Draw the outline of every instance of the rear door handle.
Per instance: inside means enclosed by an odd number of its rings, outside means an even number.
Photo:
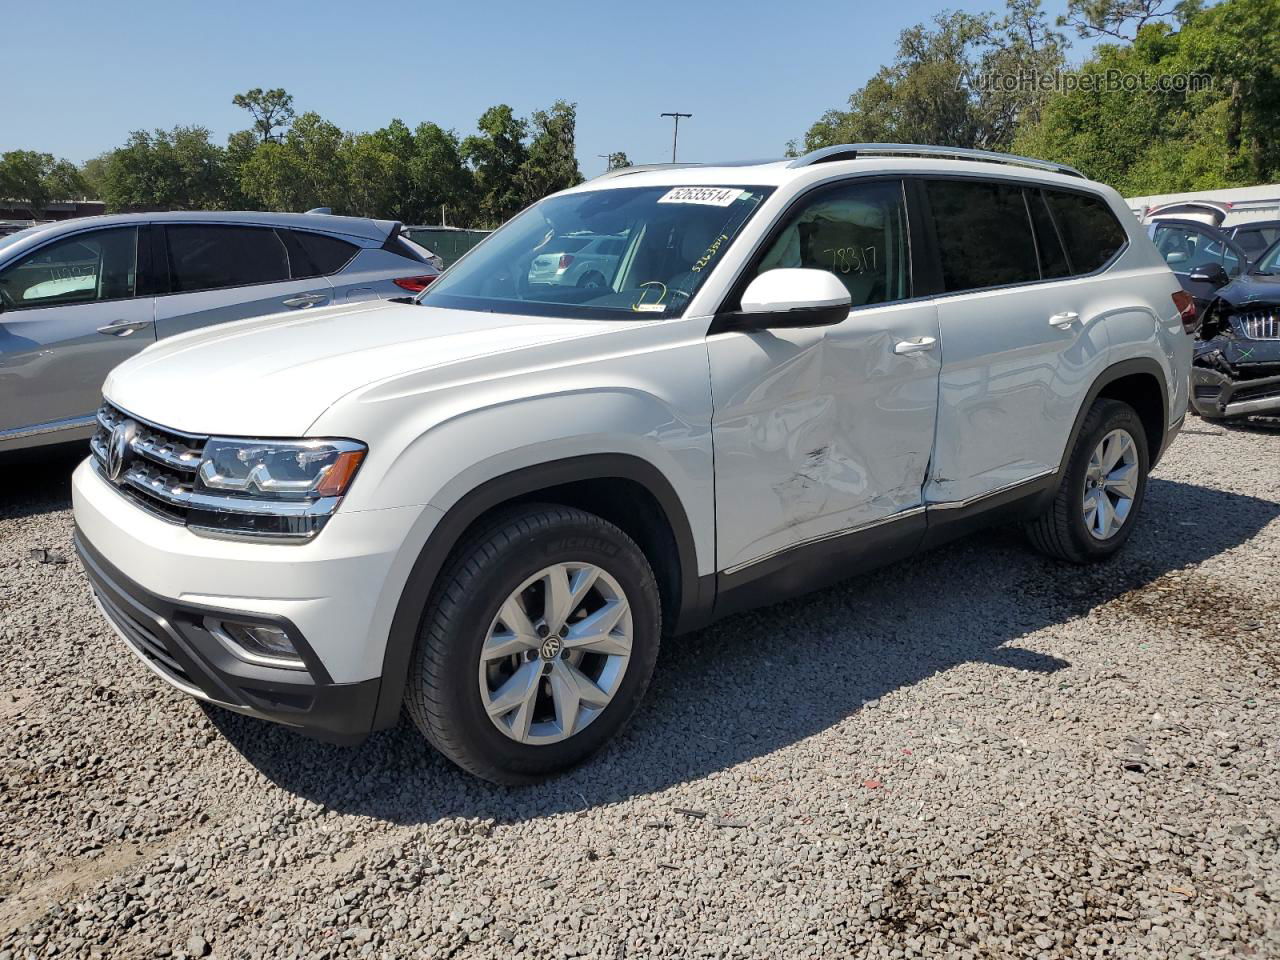
[[[1079,313],[1072,311],[1068,311],[1055,314],[1049,317],[1049,325],[1062,330],[1068,329],[1079,320]]]
[[[137,330],[145,328],[151,324],[152,320],[144,320],[130,321],[121,319],[97,328],[97,332],[103,334],[114,335],[119,337],[128,336]]]
[[[898,355],[907,355],[930,350],[936,345],[936,337],[922,336],[899,341],[894,346],[894,353]]]
[[[305,308],[322,303],[328,299],[326,295],[322,294],[306,294],[283,300],[282,304],[291,308]]]

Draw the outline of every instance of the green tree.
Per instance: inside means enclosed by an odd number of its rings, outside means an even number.
[[[133,131],[125,145],[104,155],[100,171],[103,199],[112,210],[143,209],[218,209],[223,207],[231,183],[224,150],[210,141],[209,130],[199,126],[176,126],[170,131]]]
[[[409,175],[413,186],[414,205],[411,213],[403,217],[406,221],[419,223],[452,222],[465,224],[472,223],[477,214],[474,177],[464,162],[460,140],[453,131],[445,130],[433,123],[421,123],[414,132],[414,150],[410,163]]]
[[[1041,121],[1019,131],[1014,150],[1074,165],[1128,195],[1183,191],[1270,182],[1280,179],[1280,143],[1274,135],[1280,124],[1280,0],[1226,0],[1210,8],[1183,8],[1186,19],[1176,32],[1166,23],[1146,23],[1132,45],[1102,45],[1079,69],[1078,78],[1138,78],[1132,90],[1086,89],[1083,83],[1054,97],[1045,107]]]
[[[262,142],[274,141],[279,142],[284,131],[294,119],[293,97],[282,88],[278,88],[265,91],[261,88],[254,88],[244,93],[236,94],[232,101],[233,105],[247,110],[253,118],[253,130]]]
[[[901,32],[895,61],[881,68],[863,87],[852,94],[846,110],[830,110],[809,128],[804,138],[805,150],[849,142],[904,142],[1007,150],[1021,121],[1037,116],[1048,96],[1034,79],[1059,69],[1064,61],[1065,39],[1049,27],[1038,0],[1009,0],[1005,16],[948,12],[938,14],[930,24],[919,24]]]
[[[1104,36],[1132,42],[1145,24],[1170,19],[1189,6],[1184,0],[1097,0],[1069,0],[1067,13],[1058,18],[1058,25],[1074,27],[1081,37],[1088,38]]]
[[[632,166],[631,162],[628,158],[625,152],[618,151],[609,154],[607,158],[607,170],[610,171]]]
[[[51,154],[25,150],[13,150],[0,155],[0,198],[26,205],[34,219],[41,219],[50,202],[83,198],[88,190],[87,184],[75,166],[68,161],[56,158]]]
[[[524,139],[527,134],[527,122],[515,116],[511,106],[503,104],[487,109],[478,122],[479,133],[466,137],[461,146],[462,154],[475,171],[477,213],[482,225],[492,227],[503,223],[523,207],[525,194],[521,184],[521,174],[527,155]]]
[[[553,193],[583,182],[575,152],[576,105],[559,99],[548,111],[535,110],[528,124],[534,134],[520,172],[521,187],[525,206]]]
[[[328,206],[339,212],[351,209],[348,193],[349,182],[341,159],[345,137],[341,129],[312,111],[298,116],[280,142],[268,140],[258,144],[241,168],[240,186],[247,198],[266,209],[285,211],[301,211],[319,206]]]

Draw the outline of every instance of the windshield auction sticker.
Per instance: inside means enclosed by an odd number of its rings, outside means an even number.
[[[738,188],[708,187],[698,187],[689,186],[674,188],[658,199],[657,203],[686,203],[727,207],[742,196],[744,191]]]

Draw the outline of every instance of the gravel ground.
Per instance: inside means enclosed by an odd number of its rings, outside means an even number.
[[[1033,556],[1013,532],[990,533],[800,600],[729,620],[665,648],[646,704],[624,735],[588,766],[542,787],[501,790],[458,773],[402,726],[354,750],[318,745],[274,726],[209,709],[163,687],[131,657],[95,614],[71,551],[66,458],[23,470],[0,499],[0,960],[34,957],[737,957],[1280,956],[1280,646],[1280,432],[1225,429],[1193,420],[1151,483],[1140,530],[1117,561],[1082,571]]]

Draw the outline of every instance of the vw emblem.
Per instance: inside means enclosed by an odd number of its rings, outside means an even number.
[[[108,440],[105,465],[107,476],[112,482],[120,483],[132,457],[132,444],[137,431],[137,424],[131,420],[124,420],[114,427]]]
[[[542,644],[540,652],[543,660],[553,660],[560,655],[562,648],[562,641],[559,636],[553,634],[545,639]]]

